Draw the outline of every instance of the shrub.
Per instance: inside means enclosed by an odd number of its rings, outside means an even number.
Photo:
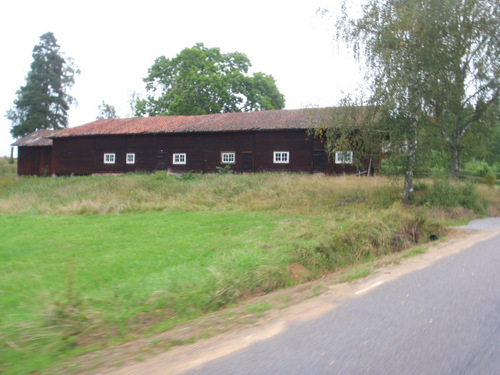
[[[467,173],[467,174],[471,174],[478,177],[484,177],[488,174],[493,173],[493,168],[484,160],[480,160],[472,159],[464,165],[463,171]]]
[[[414,183],[413,186],[414,191],[425,191],[429,190],[429,185],[424,182],[420,182],[418,183]]]
[[[219,174],[230,174],[232,173],[231,166],[228,164],[227,164],[223,167],[217,166],[216,169]]]
[[[477,190],[473,182],[464,183],[455,183],[449,180],[440,179],[435,181],[432,187],[422,195],[413,195],[412,198],[417,205],[426,205],[432,207],[444,207],[448,208],[459,207],[459,206],[470,209],[477,213],[485,214],[487,207],[487,201],[481,197]]]
[[[496,177],[494,174],[488,173],[490,174],[486,174],[484,178],[482,180],[483,183],[490,187],[494,187],[496,183]]]

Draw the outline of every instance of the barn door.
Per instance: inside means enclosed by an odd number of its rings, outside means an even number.
[[[242,155],[242,172],[253,172],[253,153],[251,152],[243,152]]]
[[[166,170],[167,168],[167,154],[165,153],[159,153],[157,154],[156,163],[156,170]]]
[[[323,151],[313,151],[313,161],[312,172],[315,173],[325,173],[326,171],[326,161],[325,152]]]

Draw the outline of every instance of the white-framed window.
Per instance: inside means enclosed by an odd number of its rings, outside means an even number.
[[[104,164],[115,164],[115,153],[104,153]]]
[[[182,164],[186,164],[186,153],[174,153],[173,156],[173,164],[179,165]]]
[[[289,163],[289,152],[287,151],[275,151],[273,154],[273,159],[274,163],[282,163],[286,164]]]
[[[126,164],[135,164],[135,153],[127,153],[126,156]]]
[[[221,163],[226,164],[234,164],[235,162],[235,152],[222,152],[221,155]]]
[[[338,164],[352,164],[353,162],[353,151],[338,151],[336,152],[335,153],[335,163]]]

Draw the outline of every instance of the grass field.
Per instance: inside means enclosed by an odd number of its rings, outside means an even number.
[[[430,217],[440,213],[442,220],[462,220],[472,215],[469,211],[448,209],[431,212],[429,208],[402,205],[399,201],[400,184],[381,178],[319,178],[308,175],[273,174],[235,175],[184,175],[181,179],[158,173],[103,177],[1,179],[0,187],[0,372],[5,374],[48,373],[54,363],[105,346],[161,331],[260,293],[301,282],[290,276],[290,265],[298,263],[310,270],[305,279],[317,278],[337,268],[396,251],[427,240],[430,234],[442,232],[441,225]],[[365,268],[361,267],[350,276],[354,279],[365,275]]]

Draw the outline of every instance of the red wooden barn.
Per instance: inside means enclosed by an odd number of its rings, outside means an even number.
[[[39,175],[37,176],[50,175],[53,173],[52,164],[52,146],[53,142],[50,137],[56,132],[54,130],[42,129],[29,134],[11,145],[18,147],[18,158],[17,171],[18,175]]]
[[[317,125],[323,115],[320,109],[300,109],[229,113],[193,116],[170,116],[121,119],[102,119],[81,126],[60,130],[52,134],[52,162],[50,171],[57,175],[105,173],[118,173],[163,170],[175,172],[213,172],[228,164],[234,172],[280,171],[338,173],[353,172],[351,149],[344,160],[328,160],[322,141],[307,134],[308,129]],[[30,174],[28,170],[20,169],[18,174]],[[21,152],[20,159],[25,157]],[[15,144],[23,142],[24,138]]]

